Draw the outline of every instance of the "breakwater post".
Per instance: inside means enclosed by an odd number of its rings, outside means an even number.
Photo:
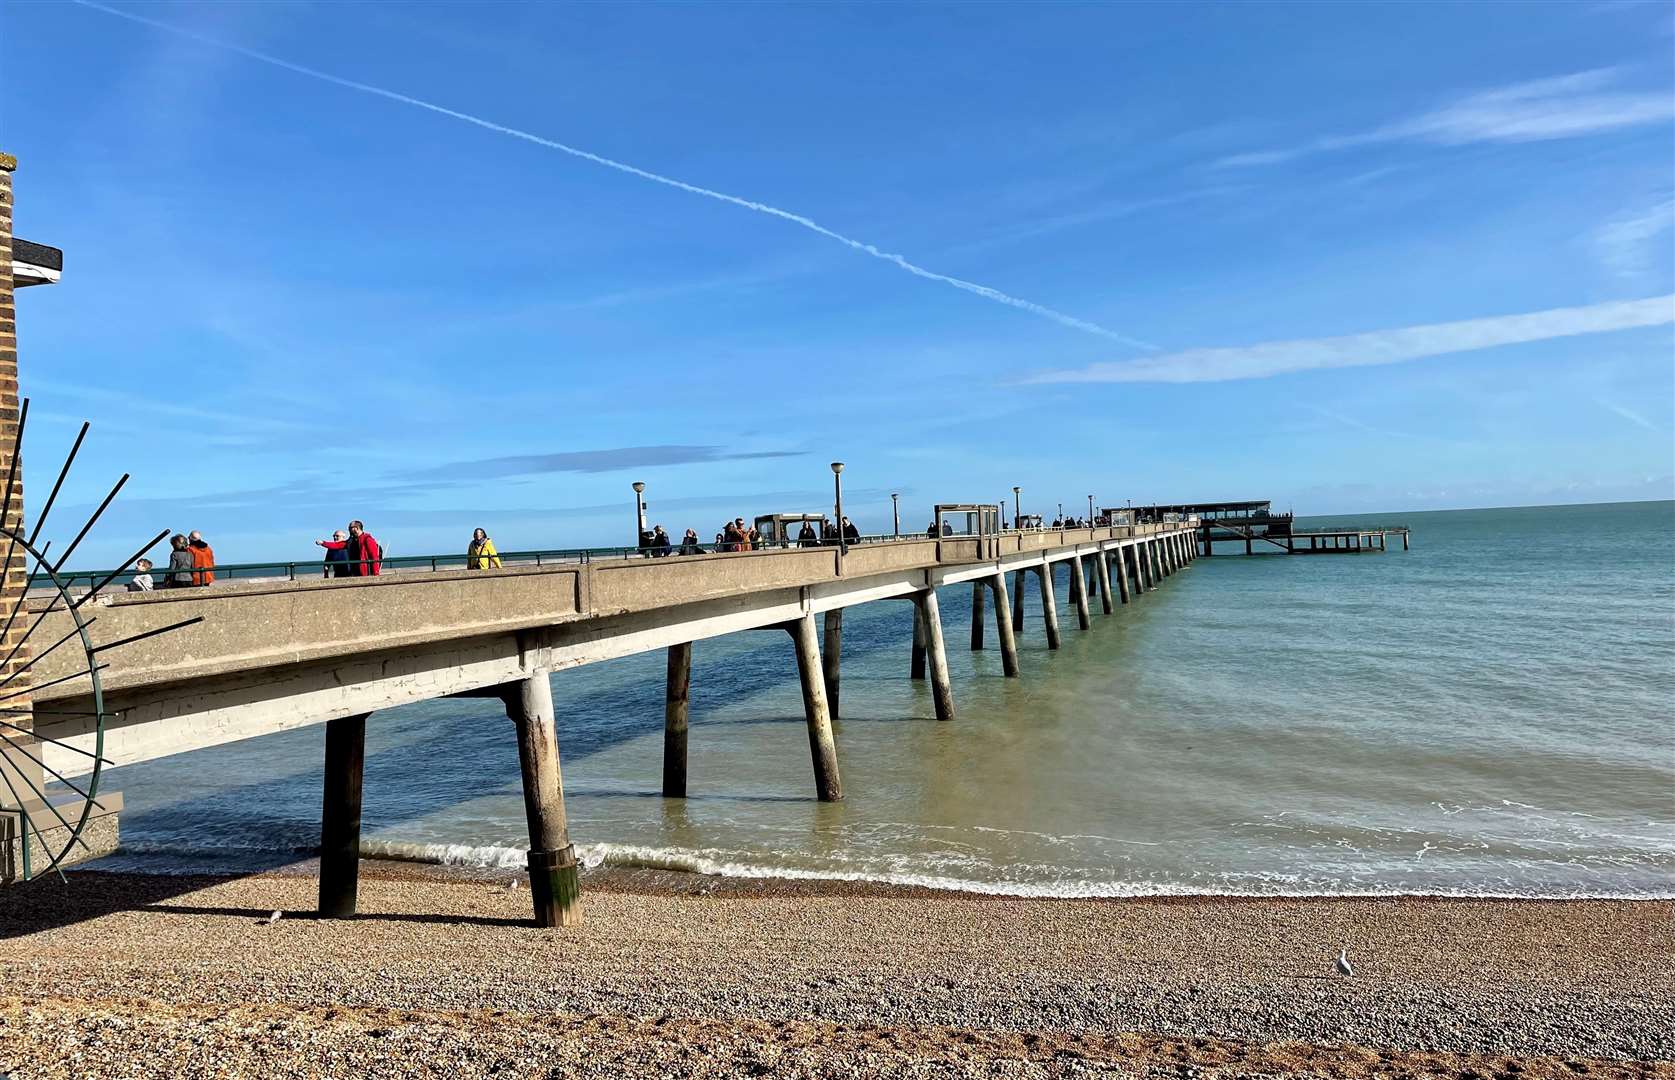
[[[365,724],[368,713],[329,720],[326,724],[324,783],[323,787],[318,911],[322,916],[337,918],[351,917],[357,912],[359,849],[361,830]]]

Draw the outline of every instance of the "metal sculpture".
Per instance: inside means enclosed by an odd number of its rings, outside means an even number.
[[[77,596],[59,573],[130,478],[125,472],[55,560],[47,559],[52,541],[39,542],[46,522],[91,426],[84,421],[37,520],[26,535],[20,507],[13,527],[13,496],[30,401],[23,399],[0,507],[0,538],[7,548],[0,575],[9,582],[17,560],[27,569],[24,587],[15,592],[0,628],[0,673],[0,789],[0,813],[19,817],[20,876],[25,880],[52,871],[63,877],[62,867],[77,845],[92,853],[82,834],[96,809],[102,768],[112,763],[102,756],[105,721],[116,714],[105,711],[102,673],[111,667],[106,655],[133,643],[203,621],[197,617],[98,645],[89,631],[98,619],[83,610],[121,576],[130,574],[134,564],[169,534],[161,531],[113,571]],[[92,711],[67,712],[32,709],[27,698],[37,689],[82,678],[88,679]],[[36,734],[31,721],[42,716],[85,719],[92,735],[92,750]],[[32,667],[43,658],[63,648],[81,649],[85,662],[79,670],[35,687],[26,679]],[[44,761],[43,742],[91,759],[91,769],[72,782]],[[73,624],[69,632],[37,652],[25,653],[36,630],[53,611],[65,611]],[[66,793],[79,798],[79,810],[63,813]],[[28,626],[14,644],[4,646],[17,625]],[[34,857],[37,846],[45,862]],[[22,653],[23,663],[12,666]]]

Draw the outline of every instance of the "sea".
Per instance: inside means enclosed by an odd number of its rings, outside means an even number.
[[[1062,649],[1047,650],[1034,582],[1027,591],[1021,679],[1003,679],[991,610],[984,651],[970,651],[970,586],[944,588],[940,597],[958,717],[937,722],[928,683],[910,681],[911,607],[897,600],[845,612],[838,748],[845,799],[816,802],[791,641],[784,632],[747,632],[694,645],[688,798],[660,796],[665,658],[657,652],[553,675],[570,833],[586,865],[661,867],[717,875],[876,881],[1042,898],[1186,895],[1423,895],[1675,898],[1675,502],[1650,502],[1301,519],[1299,526],[1399,523],[1412,527],[1412,550],[1308,557],[1243,553],[1243,544],[1223,544],[1147,594],[1077,630],[1064,568],[1058,578]],[[324,728],[317,726],[107,771],[101,785],[124,793],[123,848],[96,868],[164,873],[253,871],[305,859],[318,843]],[[363,842],[366,855],[468,866],[522,867],[527,840],[513,727],[495,701],[441,700],[375,713],[367,725]]]

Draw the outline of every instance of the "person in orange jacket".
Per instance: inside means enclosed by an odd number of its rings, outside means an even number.
[[[213,549],[204,539],[200,531],[194,530],[189,534],[188,545],[194,569],[193,576],[193,584],[200,586],[206,586],[213,583],[215,576],[213,572],[215,561]]]

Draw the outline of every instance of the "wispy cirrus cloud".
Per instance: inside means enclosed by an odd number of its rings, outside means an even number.
[[[1375,144],[1411,141],[1451,147],[1476,143],[1519,143],[1577,137],[1621,128],[1668,121],[1675,117],[1675,97],[1666,90],[1644,91],[1610,89],[1621,75],[1617,68],[1604,68],[1520,83],[1473,93],[1424,113],[1358,133],[1323,137],[1300,145],[1242,153],[1220,158],[1215,164],[1221,167],[1248,167],[1276,164],[1313,154]]]
[[[1194,349],[1126,361],[1097,363],[1082,368],[1044,372],[1023,380],[1029,383],[1152,382],[1207,382],[1262,378],[1296,372],[1397,363],[1429,357],[1542,340],[1675,323],[1675,294],[1659,297],[1408,327],[1343,336],[1260,343],[1246,346]]]
[[[399,474],[404,478],[452,480],[465,476],[480,479],[560,473],[601,473],[633,468],[802,456],[806,451],[777,450],[736,452],[717,446],[695,445],[656,445],[527,455],[516,455],[450,463]]]
[[[1621,277],[1636,278],[1651,270],[1653,245],[1661,235],[1675,226],[1675,197],[1665,197],[1660,202],[1642,209],[1628,211],[1612,219],[1594,232],[1592,239],[1595,252],[1605,267]]]

